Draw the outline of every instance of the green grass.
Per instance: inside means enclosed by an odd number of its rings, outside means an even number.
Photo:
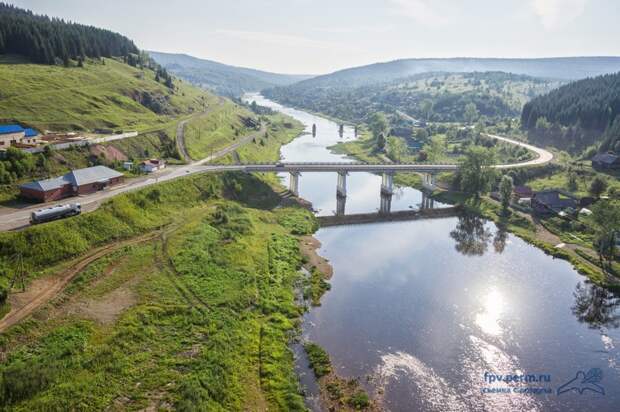
[[[224,104],[214,106],[208,114],[196,117],[192,119],[186,124],[185,133],[185,143],[188,153],[192,159],[201,159],[210,155],[214,152],[231,144],[251,131],[251,130],[244,125],[242,118],[255,118],[252,113],[238,105],[229,101],[225,101]]]
[[[206,105],[216,104],[217,97],[181,81],[174,82],[177,89],[173,94],[165,85],[155,82],[153,71],[141,70],[111,59],[105,59],[105,64],[87,62],[83,68],[75,67],[70,68],[31,64],[18,64],[3,57],[0,61],[0,117],[6,121],[16,121],[42,130],[80,130],[91,131],[97,128],[132,130],[142,131],[162,128],[176,118],[203,110]],[[162,114],[157,114],[137,101],[145,93],[162,99],[165,110]]]
[[[293,366],[293,356],[287,345],[303,309],[296,304],[294,286],[300,279],[301,258],[295,233],[305,234],[317,227],[311,213],[302,209],[281,209],[270,211],[278,200],[268,185],[250,175],[227,175],[190,177],[118,197],[97,211],[74,218],[2,235],[2,248],[19,248],[28,263],[39,269],[80,253],[93,246],[169,224],[172,229],[164,243],[158,238],[149,243],[128,247],[93,263],[79,275],[63,295],[41,310],[37,316],[10,329],[0,340],[0,347],[6,356],[0,368],[0,401],[6,410],[100,410],[105,408],[136,410],[151,406],[157,409],[236,411],[262,409],[287,411],[304,409]],[[80,311],[65,309],[79,300],[104,300],[118,289],[131,290],[137,301],[112,324],[101,324]],[[31,252],[25,251],[33,244],[39,245]]]
[[[264,118],[268,121],[266,133],[251,143],[240,148],[237,152],[242,163],[260,162],[267,161],[277,161],[279,158],[281,146],[290,142],[300,135],[304,129],[304,125],[300,122],[288,116],[281,114],[275,114]]]
[[[598,172],[591,167],[590,162],[580,162],[574,168],[574,173],[577,175],[575,181],[577,186],[573,193],[578,196],[590,196],[588,190],[592,181],[595,177],[599,177],[605,180],[610,188],[614,187],[620,193],[620,180],[617,175]],[[557,188],[569,190],[569,179],[568,173],[564,168],[556,170],[550,174],[530,180],[526,183],[535,190],[541,190],[547,188]]]

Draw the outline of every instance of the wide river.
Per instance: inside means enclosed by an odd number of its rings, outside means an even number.
[[[498,230],[494,224],[476,218],[454,218],[322,228],[314,236],[323,244],[319,251],[333,266],[332,288],[324,296],[320,307],[312,308],[303,319],[303,338],[317,343],[326,349],[338,374],[347,378],[357,378],[373,397],[381,399],[386,410],[397,411],[620,411],[620,299],[590,283],[566,262],[551,257],[517,237]],[[246,95],[246,99],[285,113],[304,123],[308,133],[316,123],[317,135],[305,134],[282,148],[281,154],[283,161],[346,161],[344,156],[331,153],[328,147],[340,141],[354,140],[353,129],[346,127],[341,138],[337,123],[306,112],[282,106],[259,95]],[[381,177],[365,173],[352,173],[348,178],[346,213],[369,212],[379,210]],[[300,195],[313,203],[319,215],[333,214],[336,209],[336,175],[329,173],[307,173],[300,177]],[[419,207],[423,195],[414,189],[401,188],[394,194],[392,211]],[[316,392],[316,386],[306,375],[301,379],[310,394]]]

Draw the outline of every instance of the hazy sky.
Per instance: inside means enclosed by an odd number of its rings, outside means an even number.
[[[41,13],[108,28],[131,37],[141,49],[183,53],[231,64],[287,73],[319,74],[353,66],[410,57],[524,57],[598,55],[620,55],[620,0],[272,0],[30,0],[13,0],[13,4]]]

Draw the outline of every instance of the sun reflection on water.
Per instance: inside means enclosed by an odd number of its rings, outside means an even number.
[[[497,288],[493,287],[488,292],[482,301],[483,307],[483,311],[476,315],[475,322],[481,329],[485,333],[492,336],[500,336],[503,332],[502,326],[500,323],[503,313],[504,315],[506,304],[505,299],[501,292]]]

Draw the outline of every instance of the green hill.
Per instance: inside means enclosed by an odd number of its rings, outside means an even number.
[[[214,95],[179,81],[174,81],[174,90],[155,80],[156,73],[152,69],[133,67],[115,59],[87,60],[82,67],[49,66],[33,64],[14,56],[0,56],[0,121],[16,121],[43,130],[76,130],[91,131],[97,129],[120,129],[141,131],[161,127],[178,117],[200,111],[218,100]]]
[[[387,82],[397,79],[422,73],[435,72],[489,72],[498,71],[526,75],[536,77],[569,80],[574,80],[603,74],[616,72],[620,70],[620,57],[567,57],[563,58],[506,59],[496,58],[444,58],[404,59],[341,70],[333,73],[315,77],[298,83],[293,86],[298,89],[354,87]]]
[[[537,98],[525,105],[522,114],[522,125],[528,132],[532,140],[550,144],[574,152],[578,152],[594,144],[602,151],[613,150],[620,153],[620,73],[616,73],[582,80],[568,84],[543,96]]]
[[[273,73],[247,68],[232,66],[183,54],[177,54],[163,53],[151,51],[149,53],[152,58],[171,72],[180,77],[202,87],[213,90],[219,94],[229,96],[239,96],[246,92],[258,91],[270,87],[287,85],[313,77],[308,75],[294,75]]]
[[[264,90],[263,94],[283,103],[327,114],[334,117],[354,122],[364,122],[369,115],[380,110],[389,114],[403,113],[417,119],[446,122],[460,122],[466,120],[466,109],[469,104],[475,105],[478,114],[490,118],[514,117],[519,115],[524,103],[533,97],[547,92],[561,84],[561,82],[501,72],[452,73],[435,72],[420,74],[383,83],[354,87],[301,87],[305,82],[286,87],[281,87]]]

